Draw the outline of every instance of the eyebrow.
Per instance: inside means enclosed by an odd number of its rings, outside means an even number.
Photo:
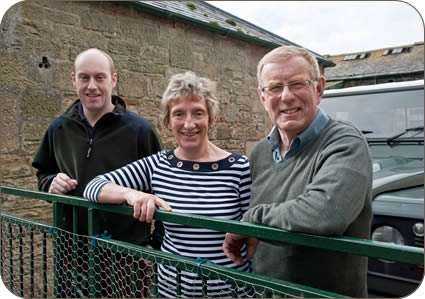
[[[77,74],[78,77],[83,76],[90,76],[90,74],[83,72],[81,72]],[[101,72],[100,73],[96,73],[92,76],[107,76],[107,73]]]
[[[308,80],[309,79],[300,78],[294,77],[296,78],[291,78],[288,80],[286,80],[286,85],[287,84],[290,83],[295,82]],[[285,84],[285,83],[281,82],[283,81],[277,80],[271,80],[268,82],[268,86],[275,85],[281,85]]]

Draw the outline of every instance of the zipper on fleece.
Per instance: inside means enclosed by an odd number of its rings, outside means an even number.
[[[86,159],[90,159],[93,146],[93,139],[91,136],[89,140],[88,148],[86,156]]]

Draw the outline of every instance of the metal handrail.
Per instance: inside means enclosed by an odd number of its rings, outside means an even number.
[[[174,212],[169,212],[157,210],[155,214],[155,219],[167,222],[211,229],[219,231],[230,232],[248,236],[252,236],[260,239],[305,246],[348,253],[355,255],[373,257],[405,263],[419,265],[424,265],[424,249],[415,247],[348,237],[331,237],[292,232],[272,227],[235,221],[195,215],[190,215]],[[74,196],[53,194],[10,187],[6,187],[0,186],[0,193],[2,193],[43,200],[53,203],[58,203],[98,210],[112,212],[120,214],[132,216],[133,212],[131,207],[122,205],[102,204],[94,203],[82,198]]]

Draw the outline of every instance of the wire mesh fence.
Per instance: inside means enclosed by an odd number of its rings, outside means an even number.
[[[0,193],[42,200],[53,203],[53,226],[29,220],[0,212],[0,273],[2,280],[12,293],[23,298],[69,297],[150,298],[158,297],[186,298],[195,297],[214,298],[227,297],[261,298],[284,297],[337,298],[345,296],[335,293],[217,265],[204,259],[196,260],[110,239],[106,233],[98,235],[96,211],[107,211],[132,217],[133,213],[131,207],[101,205],[76,197],[0,186]],[[155,214],[155,220],[240,234],[278,242],[378,258],[415,265],[423,266],[424,249],[346,237],[328,237],[291,232],[275,228],[210,217],[169,212],[158,210]],[[83,207],[88,209],[89,236],[78,235],[60,229],[64,205],[72,205],[76,214],[76,207]]]
[[[49,231],[49,226],[41,224],[35,226],[25,222],[18,224],[18,220],[14,218],[9,218],[2,215],[0,225],[1,238],[0,251],[0,272],[2,280],[6,287],[14,294],[21,297],[33,297],[40,298],[53,297],[53,245],[51,235]]]
[[[82,236],[47,225],[2,214],[0,226],[2,243],[0,256],[1,276],[6,287],[17,296],[28,298],[64,297],[149,298],[159,297],[184,298],[250,298],[295,297],[289,292],[264,285],[261,279],[256,279],[254,274],[218,266],[204,259],[194,260],[172,255],[159,251],[109,239],[106,234],[95,236]]]

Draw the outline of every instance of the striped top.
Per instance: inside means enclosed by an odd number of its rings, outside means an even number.
[[[83,196],[92,201],[97,201],[100,190],[105,184],[112,182],[116,184],[156,195],[164,200],[170,205],[174,212],[214,217],[229,220],[240,220],[249,205],[251,180],[248,157],[233,152],[227,157],[221,160],[213,162],[195,162],[184,160],[179,160],[172,151],[163,151],[153,155],[136,161],[126,166],[106,174],[95,177],[87,186]],[[201,258],[220,265],[251,272],[251,264],[245,259],[243,266],[237,266],[225,256],[222,249],[225,233],[190,226],[164,222],[165,234],[161,249],[162,251],[196,259]],[[175,289],[176,269],[168,266],[160,266],[159,271],[159,291],[161,296],[168,297],[176,297]],[[202,295],[201,280],[196,274],[183,271],[181,292],[184,296],[197,297]],[[229,296],[230,289],[223,282],[210,280],[208,284],[208,296]],[[246,248],[243,248],[243,256],[246,256]],[[185,277],[191,281],[184,284]]]

